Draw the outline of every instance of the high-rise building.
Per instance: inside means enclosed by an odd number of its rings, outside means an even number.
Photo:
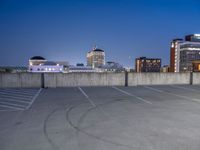
[[[177,59],[178,52],[178,48],[179,44],[183,42],[183,39],[175,39],[171,42],[170,53],[170,72],[178,72]]]
[[[186,35],[185,37],[185,41],[196,42],[200,42],[200,34],[192,34],[190,35]]]
[[[192,62],[195,60],[200,60],[200,34],[192,34],[194,35],[189,35],[185,36],[185,41],[181,39],[175,39],[171,42],[170,55],[170,72],[189,72],[193,70],[193,67]]]
[[[140,58],[136,58],[135,61],[135,71],[138,72],[160,72],[161,66],[161,59],[159,58],[153,58],[139,57]]]
[[[87,66],[92,66],[90,67],[95,68],[102,67],[104,64],[105,66],[105,52],[103,50],[99,49],[96,48],[96,46],[93,50],[87,53]]]

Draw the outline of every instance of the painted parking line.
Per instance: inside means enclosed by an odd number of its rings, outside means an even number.
[[[18,99],[29,100],[33,99],[30,97],[25,97],[22,95],[16,95],[11,93],[9,94],[2,94],[0,93],[1,94],[0,97],[1,98],[9,98]]]
[[[26,105],[20,105],[15,103],[9,102],[2,102],[1,100],[0,105],[1,106],[5,106],[5,105],[18,108],[22,109],[26,109],[25,108]]]
[[[148,104],[152,104],[153,103],[149,101],[140,97],[130,93],[119,88],[113,86],[112,88],[116,90],[129,96],[134,97],[139,100],[144,102]]]
[[[0,104],[1,109],[2,107],[5,108],[0,110],[1,111],[7,111],[20,110],[24,110],[20,108],[7,105]]]
[[[38,91],[31,93],[25,93],[22,91],[20,92],[16,91],[18,92],[14,91],[4,90],[0,90],[0,93],[4,94],[5,93],[9,94],[10,93],[18,95],[24,94],[22,95],[26,96],[30,96]]]
[[[169,86],[173,87],[186,90],[190,91],[199,92],[200,90],[190,88],[186,87],[184,87],[176,85],[171,85]]]
[[[153,91],[160,93],[165,93],[166,94],[175,96],[181,98],[185,98],[183,99],[194,101],[200,103],[200,99],[191,98],[186,96],[181,95],[169,92],[157,89],[158,88],[154,88],[149,86],[142,86]]]
[[[32,89],[15,89],[9,88],[11,89],[0,89],[0,91],[4,91],[13,93],[17,92],[16,93],[31,94],[30,95],[37,93],[38,89],[30,90]]]
[[[97,107],[97,106],[89,97],[84,90],[80,87],[78,87],[79,90],[86,98],[93,107]]]
[[[41,87],[33,98],[29,105],[26,109],[29,109],[32,105],[33,103],[39,95],[41,93],[42,89]]]
[[[9,101],[13,102],[24,103],[29,104],[29,102],[28,101],[20,100],[13,99],[7,98],[0,98],[0,101]]]
[[[42,90],[42,89],[16,89],[9,88],[7,89],[0,89],[0,111],[9,111],[20,110],[24,110],[29,109],[38,96]],[[30,93],[27,92],[30,90]],[[26,91],[26,93],[23,92]],[[21,90],[21,94],[20,91],[20,90]]]

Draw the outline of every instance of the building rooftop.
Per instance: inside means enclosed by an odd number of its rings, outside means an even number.
[[[35,57],[31,57],[30,60],[46,60],[44,57],[40,56],[33,56]]]

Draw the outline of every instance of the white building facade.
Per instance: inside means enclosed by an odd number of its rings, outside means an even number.
[[[62,64],[68,64],[65,62],[66,63],[61,63],[52,61],[48,61],[44,58],[40,56],[35,56],[29,59],[28,73],[29,72],[37,73],[46,72],[64,72],[66,68],[66,66]]]

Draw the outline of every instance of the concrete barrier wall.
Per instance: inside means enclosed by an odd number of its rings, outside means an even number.
[[[44,75],[45,83],[45,87],[61,87],[80,86],[124,86],[125,82],[125,77],[124,73],[70,73],[66,74],[58,73],[48,73]]]
[[[8,73],[5,73],[1,74],[1,81],[0,79],[1,82],[0,87],[21,87],[21,83],[20,80],[21,82],[20,75],[21,74],[14,74]]]
[[[9,87],[12,88],[19,88],[23,87],[30,88],[37,87],[41,87],[41,74],[24,73],[0,73],[0,87],[3,88]]]
[[[37,87],[41,87],[42,82],[41,79],[41,74],[35,73],[37,74],[27,73],[22,73],[20,74],[21,82],[21,87],[34,87],[32,88]]]
[[[46,87],[59,87],[82,86],[124,86],[125,84],[125,73],[69,73],[65,74],[59,73],[45,73],[44,76],[44,83],[42,78],[43,78],[42,74],[34,73],[0,73],[0,86],[1,88],[12,87],[25,87],[29,88],[36,87],[42,87],[43,84],[45,88]],[[193,84],[200,84],[200,73],[193,73],[193,75],[191,79],[190,73],[128,73],[128,86],[145,85],[156,85],[179,84],[190,84],[192,78]]]
[[[128,76],[128,84],[129,86],[144,85],[159,85],[176,84],[190,84],[190,73],[129,73]]]
[[[195,85],[196,84],[200,84],[200,73],[193,73],[193,84]]]

